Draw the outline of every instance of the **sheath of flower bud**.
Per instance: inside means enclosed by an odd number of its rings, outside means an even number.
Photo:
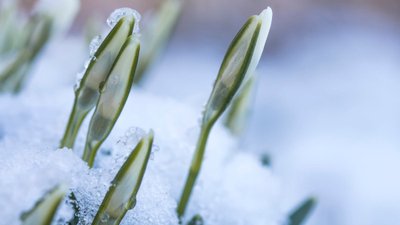
[[[130,36],[126,41],[106,81],[100,85],[100,95],[93,115],[90,122],[83,158],[92,168],[94,159],[98,149],[100,146],[108,136],[117,120],[124,106],[129,94],[133,80],[139,56],[140,46],[139,39],[135,36]]]
[[[94,108],[99,97],[99,90],[100,84],[106,80],[115,61],[119,53],[127,38],[132,32],[134,26],[135,20],[133,16],[128,16],[121,18],[113,28],[99,47],[91,59],[79,85],[75,92],[75,99],[73,107],[60,147],[64,147],[73,148],[74,143],[80,127],[84,119],[90,110]]]
[[[112,182],[110,187],[93,221],[92,225],[118,225],[125,215],[128,210],[133,209],[136,203],[136,197],[138,192],[150,157],[154,134],[152,130],[150,130],[149,134],[141,139],[133,151],[132,151]]]
[[[262,54],[269,31],[272,18],[272,12],[270,8],[268,8],[259,15],[251,16],[236,36],[229,47],[222,64],[212,92],[205,109],[203,120],[203,124],[214,123],[224,111],[240,87],[243,82],[247,82],[250,76],[254,72]]]
[[[52,224],[53,219],[60,204],[65,195],[66,189],[64,186],[58,186],[52,190],[39,200],[33,208],[28,212],[24,213],[21,217],[22,225],[48,225]]]

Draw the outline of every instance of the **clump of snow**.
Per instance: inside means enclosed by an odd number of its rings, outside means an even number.
[[[114,10],[108,18],[107,20],[107,24],[108,24],[110,28],[112,28],[117,24],[120,19],[126,16],[133,16],[135,20],[134,29],[133,28],[133,33],[139,33],[140,29],[139,27],[139,23],[141,19],[141,17],[140,13],[133,9],[124,7],[126,8],[121,8]]]

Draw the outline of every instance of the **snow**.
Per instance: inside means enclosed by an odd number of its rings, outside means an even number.
[[[114,10],[108,18],[107,20],[107,24],[108,24],[110,28],[112,28],[117,24],[120,19],[126,16],[133,16],[135,20],[135,24],[133,29],[133,33],[139,33],[140,29],[139,27],[139,23],[141,19],[141,17],[140,13],[133,9],[129,8],[120,8],[115,10]]]
[[[89,119],[84,122],[74,150],[58,149],[59,140],[62,136],[71,109],[74,96],[73,91],[74,70],[78,70],[86,54],[84,48],[77,42],[83,40],[71,38],[59,43],[53,43],[36,66],[28,86],[19,96],[4,95],[0,96],[0,125],[1,131],[0,150],[0,207],[5,208],[2,214],[2,221],[9,225],[19,224],[19,217],[22,212],[29,210],[44,193],[59,183],[66,184],[77,197],[85,223],[89,225],[119,167],[142,135],[150,129],[155,130],[155,146],[137,200],[136,207],[128,212],[121,224],[162,225],[177,225],[176,207],[188,170],[199,130],[198,119],[201,111],[176,99],[154,94],[150,91],[134,87],[120,118],[110,136],[99,151],[94,168],[90,170],[80,159],[82,152]],[[205,162],[189,206],[186,219],[190,219],[194,214],[201,214],[208,224],[265,224],[278,225],[283,216],[283,212],[280,207],[280,189],[279,181],[268,168],[263,167],[255,154],[244,153],[222,125],[217,125],[212,133],[207,150]],[[61,224],[69,219],[72,214],[71,206],[65,202],[57,214],[57,219]],[[69,48],[70,55],[59,56],[60,52],[66,52]],[[64,71],[58,68],[64,68],[67,61],[70,65]],[[242,197],[235,194],[242,193]]]

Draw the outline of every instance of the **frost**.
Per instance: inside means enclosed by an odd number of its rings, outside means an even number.
[[[140,13],[133,9],[129,8],[120,8],[111,13],[107,20],[107,24],[108,24],[110,28],[112,28],[117,24],[120,19],[126,16],[133,16],[135,19],[135,24],[133,29],[133,33],[137,33],[140,31],[139,24],[141,17]]]
[[[102,36],[100,35],[98,35],[94,37],[91,41],[89,45],[89,51],[90,57],[94,57],[94,56],[98,49],[101,44],[102,44],[103,40]]]

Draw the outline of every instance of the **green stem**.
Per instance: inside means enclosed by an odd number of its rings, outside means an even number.
[[[60,144],[60,148],[66,147],[72,149],[73,147],[81,125],[87,113],[89,113],[78,109],[77,104],[77,98],[75,98],[75,100],[72,111],[70,115],[66,129]]]
[[[193,189],[195,183],[198,175],[201,168],[202,163],[209,134],[211,130],[212,126],[212,124],[207,124],[209,125],[203,125],[201,129],[199,138],[197,144],[193,159],[192,160],[191,166],[188,177],[187,177],[183,192],[182,193],[178,206],[177,211],[179,218],[181,218],[184,214]]]
[[[90,143],[86,143],[85,146],[84,152],[82,158],[85,162],[86,161],[90,169],[91,168],[93,167],[95,157],[100,143],[97,141],[93,141]]]

